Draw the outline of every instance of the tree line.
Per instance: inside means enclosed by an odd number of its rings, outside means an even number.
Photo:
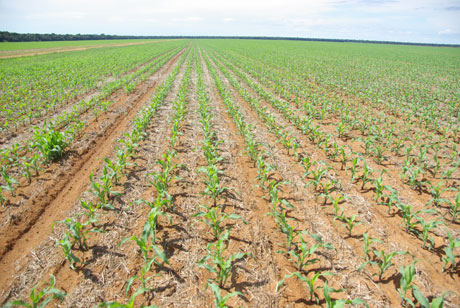
[[[456,47],[460,47],[460,45],[456,44],[419,43],[388,41],[364,40],[336,39],[312,38],[290,37],[249,36],[146,36],[124,35],[92,34],[58,34],[52,33],[48,34],[26,33],[19,33],[4,31],[0,31],[0,42],[19,42],[42,41],[66,41],[89,40],[109,40],[132,39],[240,39],[283,40],[310,41],[333,42],[347,42],[364,43],[387,44],[410,45]]]

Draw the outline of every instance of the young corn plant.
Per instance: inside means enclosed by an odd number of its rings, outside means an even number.
[[[350,217],[346,217],[344,214],[344,210],[342,208],[341,213],[341,214],[335,216],[334,220],[337,219],[344,223],[345,228],[347,229],[349,233],[349,237],[352,237],[352,232],[353,228],[363,223],[356,221],[356,216],[355,214]]]
[[[81,260],[73,254],[72,247],[73,245],[71,241],[70,242],[69,232],[66,232],[61,240],[59,240],[59,245],[60,245],[65,257],[69,263],[70,268],[75,271],[75,264],[81,262]]]
[[[7,173],[6,166],[1,166],[1,175],[5,183],[5,185],[1,185],[1,189],[10,192],[12,196],[15,196],[16,195],[15,191],[16,191],[15,185],[18,185],[18,182],[11,176]]]
[[[380,239],[376,238],[369,238],[368,232],[366,232],[362,234],[363,240],[363,247],[364,257],[366,261],[369,261],[371,257],[370,252],[371,252],[371,248],[370,245],[376,243],[378,243],[383,244],[383,243]]]
[[[202,217],[204,222],[211,227],[212,233],[215,239],[220,239],[221,234],[225,231],[230,229],[221,225],[223,221],[230,219],[237,220],[241,220],[244,224],[248,224],[242,217],[236,214],[230,214],[230,215],[226,213],[221,211],[215,207],[208,207],[204,205],[199,206],[205,211],[201,211],[193,215],[195,217]]]
[[[445,223],[441,221],[437,220],[427,221],[420,217],[416,217],[416,218],[420,225],[422,229],[422,231],[418,233],[419,238],[423,241],[423,246],[421,247],[428,249],[428,250],[432,250],[434,246],[434,240],[433,236],[430,235],[430,231],[440,225],[445,225]]]
[[[345,291],[342,289],[336,289],[329,287],[327,281],[325,281],[325,282],[322,289],[323,289],[323,295],[326,302],[326,307],[329,308],[342,308],[346,305],[348,304],[355,305],[363,305],[368,308],[370,308],[369,307],[366,302],[359,298],[351,299],[353,300],[347,299],[343,299],[333,300],[331,297],[330,293],[337,293]]]
[[[312,168],[315,164],[317,162],[310,160],[312,159],[308,156],[304,156],[301,160],[299,164],[304,168],[304,172],[302,176],[302,180],[309,177],[312,173],[311,167]]]
[[[364,162],[363,173],[359,178],[362,182],[361,190],[364,190],[364,188],[367,183],[372,181],[371,176],[373,172],[371,168],[369,167],[368,166],[366,162]]]
[[[75,218],[69,218],[59,221],[55,222],[52,227],[54,228],[54,224],[61,223],[67,226],[68,231],[65,233],[73,240],[72,245],[73,248],[77,244],[78,249],[84,251],[88,250],[87,241],[87,235],[91,232],[97,232],[102,233],[105,231],[95,228],[85,230],[86,226],[92,222],[88,221],[82,223],[77,219],[76,215]]]
[[[222,194],[231,189],[229,188],[220,186],[220,180],[219,175],[223,173],[216,165],[212,165],[205,167],[200,167],[197,171],[204,173],[207,177],[205,181],[206,187],[203,193],[211,197],[213,201],[213,206],[216,207],[217,205],[217,201]]]
[[[320,277],[331,276],[336,274],[329,272],[318,272],[314,274],[309,279],[308,277],[299,272],[295,272],[290,274],[286,274],[283,278],[277,285],[277,291],[279,290],[286,280],[294,276],[298,278],[300,281],[305,283],[309,291],[309,302],[313,302],[314,300],[319,306],[319,297],[316,293],[316,291],[323,288],[323,287],[315,283]]]
[[[386,205],[388,209],[387,213],[389,214],[387,215],[392,215],[392,210],[393,206],[398,207],[401,202],[399,198],[399,196],[398,191],[393,189],[390,187],[386,187],[387,189],[390,193],[384,195],[384,201],[380,202],[380,204]]]
[[[361,270],[368,264],[370,264],[378,267],[378,280],[381,282],[385,273],[390,267],[394,265],[392,262],[393,257],[397,255],[405,255],[410,254],[406,251],[397,251],[387,254],[383,249],[379,251],[374,249],[372,251],[374,256],[373,257],[373,258],[368,260],[362,264],[359,268],[359,270]]]
[[[285,199],[280,197],[279,194],[281,190],[278,188],[282,185],[289,184],[289,182],[283,181],[271,180],[268,186],[268,189],[269,193],[271,204],[272,202],[272,208],[274,212],[279,210],[284,211],[288,209],[293,209],[294,207],[289,201]]]
[[[401,274],[400,283],[400,287],[397,289],[399,294],[401,298],[401,306],[406,307],[408,303],[411,307],[415,307],[415,305],[411,299],[411,298],[407,296],[407,292],[413,289],[413,281],[415,277],[416,273],[415,263],[418,261],[414,260],[411,265],[405,267],[401,266],[400,269],[400,276]]]
[[[37,291],[38,285],[33,287],[29,296],[30,300],[30,304],[22,300],[14,300],[6,304],[5,308],[15,307],[16,306],[30,308],[43,308],[47,306],[53,299],[63,300],[67,293],[56,288],[56,280],[55,276],[51,275],[50,276],[49,286],[45,287],[41,291]]]
[[[80,206],[85,210],[87,210],[82,214],[88,217],[88,222],[92,224],[94,227],[94,223],[98,222],[97,221],[97,210],[98,208],[96,204],[92,204],[94,203],[91,201],[84,201],[80,200]]]
[[[319,249],[323,248],[330,249],[335,249],[331,244],[323,242],[322,238],[317,234],[309,234],[315,240],[316,244],[310,246],[304,239],[302,235],[303,233],[299,233],[300,242],[296,242],[294,249],[289,250],[288,253],[291,259],[294,263],[298,272],[302,272],[305,271],[307,266],[315,263],[320,260],[317,258],[311,258],[315,252]]]
[[[359,161],[361,161],[361,158],[357,157],[356,157],[351,160],[352,165],[346,169],[346,171],[350,170],[352,175],[351,182],[354,182],[356,178],[356,176],[359,166]]]
[[[284,212],[281,213],[277,211],[273,211],[268,214],[273,216],[276,223],[281,230],[286,236],[286,241],[285,245],[286,251],[290,251],[296,233],[293,227],[288,223],[288,219],[286,217],[286,213]]]
[[[259,182],[258,186],[262,187],[265,191],[269,189],[267,185],[265,184],[268,182],[272,179],[273,171],[276,170],[276,166],[266,163],[263,157],[263,155],[258,155],[256,163],[258,175],[255,179]]]
[[[449,242],[447,246],[444,249],[445,254],[442,258],[444,264],[443,269],[443,271],[447,271],[446,270],[452,273],[457,266],[456,263],[456,256],[455,249],[459,247],[460,247],[460,240],[456,238],[453,237],[451,233],[447,228],[446,230],[448,237]]]
[[[107,182],[107,181],[102,184],[95,181],[93,173],[91,173],[89,177],[90,177],[91,192],[98,198],[99,202],[98,209],[99,207],[101,208],[109,210],[115,210],[115,208],[109,201],[109,196],[110,198],[112,192],[110,188],[111,184]],[[115,195],[118,192],[114,192]]]
[[[150,291],[141,287],[136,290],[136,291],[130,298],[129,302],[127,304],[123,304],[118,302],[104,302],[94,307],[99,307],[118,308],[132,308],[136,307],[135,304],[135,299],[140,295],[144,293]],[[140,308],[157,308],[157,306],[153,305],[146,306],[142,305],[141,304]]]
[[[228,308],[227,304],[226,303],[231,297],[239,295],[239,296],[243,296],[242,292],[237,291],[229,293],[224,296],[222,296],[221,289],[219,286],[211,282],[208,282],[207,286],[209,286],[213,292],[214,296],[214,300],[215,306],[217,308]]]
[[[424,209],[416,211],[412,211],[412,205],[407,205],[401,202],[399,202],[396,206],[400,212],[403,220],[406,232],[411,233],[413,233],[417,235],[419,231],[416,227],[420,222],[418,218],[420,218],[417,216],[421,213],[427,213],[432,214],[437,212],[431,209],[428,210]]]
[[[150,292],[154,290],[153,289],[148,287],[147,284],[151,279],[155,277],[155,276],[156,275],[147,277],[146,275],[149,273],[153,263],[154,263],[155,259],[152,258],[144,263],[140,275],[136,275],[130,278],[127,283],[125,290],[125,293],[128,294],[134,282],[138,279],[141,284],[141,288],[145,290]]]
[[[215,278],[212,278],[211,281],[215,281],[221,289],[230,277],[234,261],[244,258],[247,254],[242,252],[236,253],[227,257],[224,256],[227,250],[227,244],[229,236],[228,230],[223,232],[218,240],[214,243],[209,243],[206,249],[208,254],[198,262],[198,267],[203,267],[211,273],[215,273]],[[207,262],[211,259],[211,265]]]
[[[380,173],[379,177],[374,179],[373,181],[374,185],[375,198],[373,199],[376,201],[380,200],[384,192],[384,190],[388,187],[383,184],[383,179],[382,177],[384,172],[385,174],[386,170],[382,170]]]
[[[445,292],[439,297],[435,298],[430,301],[430,299],[424,296],[420,291],[416,285],[415,284],[412,288],[413,294],[414,297],[421,308],[442,308],[444,303],[444,299],[446,295],[451,293],[453,292]]]
[[[339,207],[340,203],[344,201],[347,198],[341,194],[340,194],[335,197],[335,198],[330,195],[328,197],[330,201],[332,206],[334,209],[334,215],[337,216],[339,215]]]
[[[432,204],[436,206],[436,207],[440,207],[442,203],[446,203],[449,201],[443,198],[442,199],[442,194],[447,191],[452,190],[452,188],[441,188],[445,186],[445,182],[441,181],[436,185],[435,185],[428,181],[427,183],[428,183],[431,195],[432,195],[432,199],[425,205],[428,206]]]
[[[454,201],[452,203],[449,199],[447,202],[449,206],[449,212],[452,218],[452,222],[456,222],[457,220],[457,218],[460,213],[460,192],[459,190]]]
[[[169,264],[169,260],[165,254],[155,243],[149,244],[148,237],[142,235],[139,239],[137,236],[133,235],[122,240],[119,245],[123,245],[126,241],[131,240],[135,242],[140,250],[144,260],[144,263],[150,262],[153,258],[153,263],[161,267],[164,264]],[[151,259],[149,256],[149,251],[153,251],[154,255]]]
[[[45,122],[42,129],[35,127],[34,134],[34,141],[33,146],[37,148],[42,154],[46,162],[50,163],[55,161],[61,158],[64,154],[64,150],[68,147],[69,143],[68,137],[65,133],[57,131],[52,124],[46,126]]]
[[[311,182],[310,182],[314,187],[317,192],[318,190],[321,185],[321,180],[327,173],[330,169],[329,167],[325,167],[319,166],[316,170],[312,170],[312,174],[311,172],[313,178]],[[309,184],[305,185],[308,186]]]
[[[340,157],[339,155],[339,160],[341,164],[341,170],[346,170],[346,166],[347,162],[349,159],[351,155],[351,150],[350,148],[350,152],[347,152],[344,147],[340,147],[340,153],[339,151]]]

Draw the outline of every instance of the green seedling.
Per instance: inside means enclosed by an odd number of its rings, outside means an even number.
[[[402,306],[406,307],[406,304],[410,304],[412,307],[416,307],[415,306],[412,300],[407,296],[407,292],[413,289],[413,281],[415,277],[416,273],[415,263],[418,261],[414,260],[411,265],[405,267],[401,266],[400,269],[400,276],[401,274],[400,282],[400,286],[398,289],[399,294],[401,298],[401,302]]]
[[[420,238],[423,242],[423,247],[428,249],[429,250],[433,249],[434,243],[434,239],[429,233],[431,230],[442,224],[445,225],[445,223],[441,221],[437,220],[430,221],[428,222],[424,220],[424,219],[420,217],[416,217],[417,220],[422,228],[422,231],[418,233]]]
[[[227,214],[219,210],[215,207],[208,207],[204,205],[200,205],[200,209],[201,208],[205,210],[194,214],[194,217],[202,217],[204,222],[211,227],[212,233],[217,240],[223,232],[229,229],[222,226],[221,225],[224,220],[230,219],[237,220],[241,220],[244,224],[248,224],[242,217],[236,214]]]
[[[298,279],[306,284],[308,288],[310,297],[309,298],[309,302],[313,302],[314,299],[316,303],[319,304],[319,298],[317,294],[315,292],[318,290],[324,288],[318,285],[315,286],[317,279],[321,277],[336,275],[330,272],[318,272],[314,274],[309,278],[301,273],[299,272],[295,272],[290,274],[285,275],[283,279],[278,283],[277,288],[277,292],[283,284],[284,284],[285,280],[290,278],[294,276],[298,278]]]
[[[366,232],[362,235],[363,239],[363,250],[366,262],[370,260],[370,245],[374,243],[378,243],[382,244],[383,243],[380,239],[376,238],[369,238],[368,233],[368,232]]]
[[[207,249],[207,255],[198,262],[198,267],[203,267],[210,272],[215,274],[215,278],[211,279],[216,282],[221,289],[230,277],[234,261],[241,259],[247,255],[246,253],[236,253],[227,257],[223,256],[227,250],[227,243],[229,236],[228,230],[221,234],[221,236],[216,243],[212,243],[208,244]],[[209,265],[206,261],[211,260],[212,265]]]
[[[28,308],[43,308],[47,306],[53,299],[63,300],[67,293],[56,288],[56,279],[54,275],[50,275],[50,279],[49,286],[45,287],[41,291],[37,291],[38,284],[32,288],[29,298],[31,302],[29,303],[22,300],[14,300],[6,304],[3,308],[8,308],[16,306],[20,306]]]
[[[447,294],[454,293],[452,292],[447,292],[443,293],[440,297],[435,298],[430,301],[429,299],[422,294],[416,285],[415,284],[412,288],[414,298],[415,298],[418,304],[420,304],[420,307],[425,308],[442,308],[444,303],[444,299]]]
[[[242,292],[237,291],[226,294],[228,295],[222,296],[221,292],[221,288],[217,285],[211,282],[208,282],[207,286],[209,286],[213,292],[215,300],[214,300],[216,308],[227,308],[226,302],[232,297],[235,296],[240,295],[238,296],[243,296]]]
[[[456,267],[456,256],[455,249],[459,247],[460,247],[460,240],[456,238],[454,238],[448,228],[446,231],[448,236],[449,244],[444,248],[445,256],[442,257],[443,263],[444,261],[443,271],[449,270],[449,272],[452,272]]]
[[[116,302],[105,302],[98,304],[100,305],[95,306],[95,308],[98,307],[119,308],[133,308],[137,306],[134,306],[134,305],[136,297],[146,292],[150,291],[141,287],[136,290],[136,291],[131,297],[128,303],[127,304],[123,304]],[[157,308],[157,306],[153,305],[147,306],[141,305],[140,308]]]
[[[312,238],[316,241],[316,244],[309,246],[307,242],[304,239],[301,234],[299,234],[300,242],[296,243],[295,248],[288,251],[288,253],[296,265],[296,269],[300,272],[304,271],[307,266],[315,263],[320,260],[316,258],[310,259],[313,254],[319,249],[322,248],[331,249],[335,249],[331,244],[323,242],[322,238],[316,234],[310,234]]]
[[[343,292],[343,289],[334,289],[328,286],[327,281],[325,281],[323,288],[323,295],[326,302],[326,307],[329,308],[341,308],[345,306],[346,304],[357,305],[363,305],[369,308],[369,306],[362,299],[358,298],[352,299],[354,300],[347,299],[343,299],[333,300],[330,295],[331,292],[336,293]]]
[[[361,270],[368,264],[374,265],[377,266],[379,272],[378,274],[378,278],[380,282],[383,278],[383,276],[388,269],[393,265],[394,265],[392,262],[392,258],[396,256],[397,255],[405,255],[410,254],[406,251],[398,251],[388,254],[383,250],[377,251],[379,250],[372,250],[373,254],[374,254],[374,258],[368,260],[359,267],[359,270]]]

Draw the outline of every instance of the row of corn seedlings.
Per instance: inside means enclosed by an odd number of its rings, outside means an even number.
[[[12,131],[17,133],[19,127],[26,127],[32,123],[38,118],[50,117],[57,112],[59,108],[64,107],[80,96],[100,88],[114,79],[118,79],[146,66],[156,57],[178,47],[184,48],[187,42],[171,41],[159,44],[139,45],[120,48],[111,48],[95,49],[70,53],[52,54],[3,60],[0,97],[0,136],[8,138],[13,137]]]
[[[234,262],[245,257],[246,253],[238,252],[233,254],[229,253],[228,248],[230,244],[230,234],[231,228],[226,225],[229,220],[239,220],[246,223],[241,216],[234,213],[230,214],[225,213],[222,202],[220,202],[225,200],[225,193],[231,189],[222,185],[221,180],[223,174],[222,165],[223,158],[220,154],[219,145],[223,143],[223,140],[219,140],[213,126],[213,115],[209,108],[209,97],[206,91],[203,79],[203,70],[198,55],[196,53],[198,93],[199,99],[201,120],[200,121],[204,136],[202,150],[208,164],[199,168],[197,171],[204,174],[204,182],[206,186],[202,194],[207,196],[211,200],[211,204],[201,204],[199,211],[193,216],[198,217],[210,228],[210,232],[213,238],[206,248],[207,254],[197,264],[198,267],[203,267],[216,276],[208,280],[206,288],[210,287],[213,292],[214,296],[215,307],[227,307],[226,303],[232,296],[241,295],[241,292],[231,292],[222,297],[222,291],[231,275]]]
[[[352,181],[356,180],[362,182],[361,189],[364,190],[367,183],[374,184],[372,189],[375,194],[375,201],[384,202],[385,196],[391,196],[392,201],[386,203],[390,210],[393,205],[397,208],[398,212],[402,217],[406,231],[414,234],[422,240],[424,248],[431,250],[434,244],[434,239],[430,232],[437,226],[443,223],[441,217],[432,221],[427,221],[418,214],[423,213],[435,214],[437,211],[430,209],[423,209],[419,211],[413,211],[412,206],[402,203],[398,195],[397,191],[388,185],[384,185],[382,176],[385,170],[381,171],[378,177],[372,178],[373,171],[362,157],[353,152],[347,153],[346,149],[333,141],[329,141],[330,137],[316,128],[309,125],[308,129],[303,125],[305,121],[292,112],[288,105],[277,99],[243,75],[240,71],[232,67],[237,74],[252,88],[260,95],[269,102],[287,119],[298,129],[316,143],[319,148],[324,150],[327,156],[333,161],[340,162],[341,168],[351,173]],[[460,192],[458,192],[455,200],[450,203],[450,212],[454,220],[460,208]],[[317,172],[313,171],[310,173],[315,177],[313,182],[316,190],[321,182],[317,181],[327,172],[328,167]],[[441,199],[440,194],[441,187],[438,184],[433,190],[433,198],[428,205],[432,203],[435,205],[437,200]],[[328,192],[333,192],[326,186],[322,184],[324,200],[331,199]],[[361,160],[364,162],[362,174],[357,176],[358,165]],[[352,166],[345,169],[348,160],[351,160]],[[307,120],[308,124],[312,123]]]
[[[331,193],[335,190],[336,183],[327,182],[325,183],[320,180],[329,172],[330,167],[320,164],[316,170],[310,170],[311,166],[315,164],[306,153],[300,153],[293,152],[296,159],[300,158],[301,164],[305,170],[304,178],[312,176],[311,181],[306,185],[313,184],[317,193],[324,198],[324,205],[329,199],[335,210],[335,218],[343,222],[351,237],[353,228],[361,223],[356,221],[356,215],[349,217],[345,216],[343,208],[339,208],[339,203],[343,200],[344,196],[340,194],[333,198]],[[394,264],[390,261],[394,256],[402,254],[409,254],[406,252],[394,252],[390,254],[386,254],[384,250],[372,249],[372,259],[369,258],[370,252],[368,245],[367,233],[363,235],[364,247],[367,261],[359,269],[363,269],[367,264],[371,264],[377,267],[379,272],[379,280],[381,281],[386,270]],[[217,63],[218,67],[242,96],[256,111],[261,119],[265,122],[272,132],[275,130],[283,130],[273,121],[269,121],[273,117],[264,109],[260,110],[257,98],[251,97],[244,88],[243,89],[221,64]],[[433,246],[434,238],[427,232],[441,223],[437,220],[427,223],[420,217],[415,215],[419,213],[411,213],[410,206],[401,205],[406,208],[409,206],[406,224],[421,224],[423,228],[419,235],[423,242],[423,246],[427,245],[430,250]],[[449,238],[449,245],[445,247],[445,256],[443,260],[445,264],[444,269],[448,269],[452,270],[455,266],[455,248],[460,247],[460,242],[452,238],[451,233],[447,230]],[[285,223],[283,218],[278,218],[278,221],[283,221],[283,228],[288,235],[287,240],[288,246],[292,243],[294,236],[290,230],[294,229]],[[414,297],[421,300],[421,292],[415,289]],[[381,174],[374,184],[381,185]],[[435,300],[443,302],[445,294]],[[302,247],[304,248],[297,250],[304,252],[307,246]],[[288,277],[294,275],[298,277],[299,274],[294,273]],[[374,242],[382,242],[376,238]],[[293,252],[289,254],[299,256]],[[296,264],[302,264],[299,260]],[[305,242],[302,237],[301,242]],[[365,170],[367,166],[365,163]],[[363,185],[367,182],[363,182]]]
[[[423,191],[431,195],[432,199],[429,203],[435,203],[440,208],[442,203],[447,210],[455,221],[460,209],[459,196],[460,192],[448,183],[454,173],[458,168],[460,161],[458,158],[458,150],[453,149],[451,157],[446,157],[446,162],[444,166],[442,165],[439,157],[441,139],[437,144],[428,146],[424,144],[417,147],[413,146],[407,147],[404,161],[401,176],[404,182],[416,190]],[[377,136],[357,140],[362,143],[365,150],[365,154],[373,157],[377,159],[377,163],[382,164],[386,158],[384,154],[385,150],[382,146],[383,144],[392,145],[392,141],[384,142],[382,140],[384,133],[378,124],[378,121],[373,121],[365,127],[370,132],[376,132]],[[325,147],[325,149],[332,159],[340,159],[344,166],[349,156],[346,152],[344,147],[332,142],[330,147]],[[246,83],[250,84],[251,88],[271,103],[279,104],[271,93],[267,93],[263,88],[253,82],[239,72],[238,75],[245,80]],[[338,137],[346,140],[350,137],[343,131],[347,126],[349,121],[345,119],[343,115],[339,115],[341,122],[336,125]],[[307,113],[307,118],[308,122],[313,122],[316,117],[311,103],[308,101],[302,106]],[[452,198],[441,197],[441,194],[450,192],[451,191],[457,191],[456,197]],[[427,152],[430,148],[434,151],[432,164],[427,159]],[[394,149],[400,150],[403,145],[403,141],[400,136]],[[441,169],[445,170],[441,175],[442,180],[434,180],[434,178]],[[426,177],[426,171],[429,171],[433,175],[433,180],[429,181]],[[247,66],[245,72],[254,70],[253,66]],[[292,96],[293,93],[285,90],[285,95]],[[413,150],[418,148],[419,155],[415,155]],[[265,74],[261,77],[257,75],[259,78],[265,78]],[[235,68],[231,63],[232,70]],[[292,108],[287,108],[291,112]],[[349,116],[348,112],[345,116]],[[233,70],[238,72],[238,69]]]
[[[45,121],[42,127],[34,127],[34,135],[22,145],[15,143],[9,148],[3,148],[0,154],[2,164],[1,169],[2,178],[4,184],[0,186],[0,204],[3,206],[8,203],[8,197],[5,192],[9,192],[10,197],[16,197],[16,189],[19,185],[19,181],[15,178],[14,173],[26,178],[28,183],[30,184],[34,176],[38,176],[43,167],[62,158],[72,141],[76,139],[84,128],[89,124],[80,119],[81,115],[89,110],[93,111],[96,122],[101,112],[108,112],[109,108],[113,101],[106,99],[118,89],[126,85],[135,87],[138,83],[145,80],[145,77],[153,74],[157,71],[179,51],[175,49],[160,57],[142,69],[133,73],[126,77],[108,84],[102,89],[101,94],[93,98],[87,102],[83,100],[73,107],[72,111],[65,111],[54,120]],[[137,77],[145,76],[141,78]]]
[[[142,203],[150,206],[150,211],[145,222],[141,236],[132,235],[122,240],[120,245],[128,241],[134,241],[142,254],[143,260],[143,265],[140,273],[130,278],[127,283],[125,291],[127,296],[138,280],[138,285],[136,291],[132,293],[129,301],[126,305],[116,302],[103,302],[97,307],[123,307],[130,308],[134,307],[136,297],[147,292],[151,294],[154,290],[149,282],[157,275],[152,275],[152,266],[159,268],[170,263],[165,253],[161,248],[160,239],[157,234],[160,217],[171,218],[167,212],[172,210],[174,206],[174,202],[168,191],[173,180],[181,180],[176,174],[179,168],[183,168],[183,166],[173,162],[177,155],[177,146],[178,138],[182,133],[182,124],[186,116],[187,96],[190,83],[190,79],[192,64],[189,56],[186,65],[186,69],[176,99],[173,103],[175,113],[172,119],[171,128],[171,134],[168,148],[162,156],[157,162],[160,167],[159,171],[151,174],[152,178],[149,183],[156,189],[156,195],[153,201],[149,201],[141,199],[137,200],[136,203]],[[152,308],[157,306],[151,305],[140,307]]]
[[[88,236],[91,232],[105,232],[104,226],[98,224],[98,217],[100,214],[100,210],[117,210],[113,204],[113,198],[121,193],[114,190],[116,186],[121,184],[120,182],[129,166],[132,165],[131,160],[135,157],[139,143],[147,137],[146,130],[158,109],[164,102],[166,96],[170,90],[175,79],[179,72],[187,54],[183,54],[174,69],[163,84],[158,87],[155,95],[150,104],[139,112],[138,116],[133,121],[131,133],[126,133],[124,138],[119,140],[120,146],[116,148],[117,161],[112,161],[108,158],[104,158],[105,162],[99,181],[95,180],[93,174],[90,175],[90,193],[95,196],[95,199],[90,201],[80,201],[83,212],[77,214],[70,218],[60,221],[55,222],[55,224],[64,224],[67,228],[59,244],[71,269],[75,270],[84,266],[85,262],[75,255],[74,251],[85,251],[89,249],[87,244]],[[43,300],[40,307],[44,307],[55,297],[47,297],[45,301],[44,295],[40,295],[40,300]],[[130,306],[118,306],[121,307],[133,307],[135,297],[142,293],[141,287],[131,299]],[[159,213],[151,212],[151,216],[154,224]],[[18,305],[19,301],[12,301],[10,305]],[[150,237],[152,233],[150,230],[145,230]],[[55,282],[53,282],[51,290],[53,290]],[[56,293],[53,291],[45,294]],[[103,302],[100,307],[105,307]]]
[[[319,249],[334,249],[330,244],[323,242],[322,238],[316,234],[309,234],[315,240],[315,244],[310,246],[304,239],[305,232],[296,232],[294,228],[290,223],[287,213],[295,207],[288,200],[281,197],[282,186],[289,183],[277,179],[273,171],[276,167],[268,164],[265,160],[265,154],[259,148],[259,146],[254,139],[253,127],[245,121],[243,116],[239,109],[233,102],[230,94],[217,74],[209,60],[206,57],[206,62],[213,78],[219,93],[223,99],[228,111],[246,142],[246,148],[257,168],[258,172],[259,185],[268,193],[272,208],[270,213],[281,232],[287,237],[283,246],[284,250],[299,271],[294,274],[285,276],[278,284],[279,289],[286,279],[295,276],[307,285],[310,291],[310,298],[318,302],[319,299],[315,292],[322,288],[324,298],[328,307],[335,307],[342,306],[347,303],[356,304],[365,304],[362,300],[358,298],[351,300],[341,299],[337,300],[332,299],[330,293],[333,292],[343,292],[343,289],[335,289],[328,286],[326,276],[331,275],[331,273],[320,271],[314,273],[312,277],[308,277],[312,270],[307,270],[305,266],[319,262]],[[322,277],[326,281],[322,287],[316,281],[318,277]],[[256,150],[248,151],[252,148]]]

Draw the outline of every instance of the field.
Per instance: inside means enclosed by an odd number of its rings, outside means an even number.
[[[169,40],[122,46],[110,46],[19,57],[0,60],[0,146],[1,150],[0,227],[0,305],[49,301],[48,307],[343,307],[460,307],[460,48],[450,48],[344,43],[244,40]],[[42,290],[41,299],[32,297]]]
[[[0,43],[0,58],[12,58],[22,56],[29,56],[41,54],[63,52],[78,50],[83,50],[93,48],[133,45],[155,42],[159,40],[153,40],[133,39],[131,40],[102,40],[62,41],[29,42],[4,42]]]

